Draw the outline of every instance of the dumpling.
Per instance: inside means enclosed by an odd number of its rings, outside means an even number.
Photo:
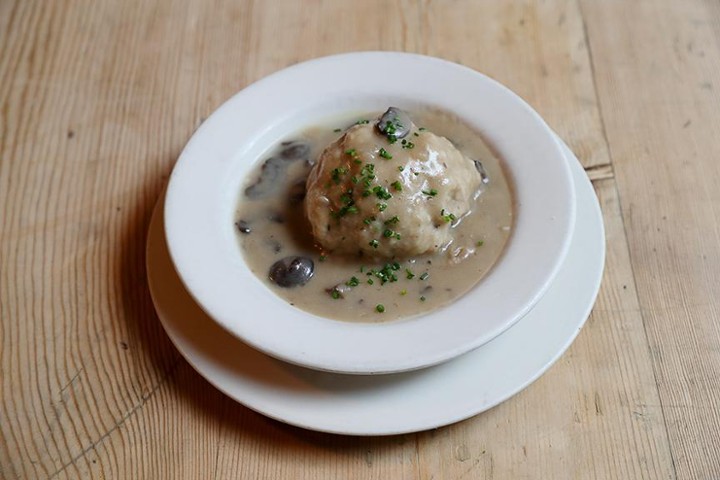
[[[416,127],[402,111],[391,108],[377,122],[352,126],[337,140],[325,148],[309,175],[306,186],[305,211],[311,225],[315,240],[328,252],[352,255],[365,255],[377,258],[400,258],[442,250],[453,241],[453,228],[469,213],[473,199],[479,194],[484,181],[474,161],[466,157],[447,139]]]

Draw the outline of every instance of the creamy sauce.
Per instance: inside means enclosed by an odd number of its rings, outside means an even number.
[[[312,165],[326,146],[340,137],[347,126],[364,119],[373,121],[379,114],[355,115],[345,121],[309,128],[270,150],[252,174],[241,192],[236,215],[240,245],[249,268],[279,296],[300,309],[335,320],[377,322],[409,317],[428,312],[451,302],[469,291],[491,268],[501,255],[511,231],[513,207],[511,190],[500,163],[478,134],[454,116],[433,109],[409,112],[416,125],[447,138],[467,157],[481,161],[490,181],[472,205],[472,211],[454,229],[454,241],[442,252],[403,259],[391,259],[380,262],[361,257],[344,257],[323,252],[315,245],[303,207],[303,187]],[[289,288],[279,287],[269,280],[269,269],[276,261],[291,255],[308,257],[314,261],[314,275],[305,285]],[[257,185],[267,158],[281,159],[264,168],[272,181]],[[248,187],[271,189],[271,193],[258,198],[250,198]]]

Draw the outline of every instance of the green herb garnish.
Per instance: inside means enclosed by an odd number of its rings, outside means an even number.
[[[454,221],[457,219],[455,215],[451,213],[446,213],[446,212],[443,208],[441,211],[441,215],[444,220],[449,223]]]
[[[386,188],[381,186],[375,186],[372,191],[379,199],[386,200],[387,200],[393,197],[392,196]]]
[[[392,155],[383,148],[380,148],[379,153],[378,151],[380,157],[387,159],[392,159],[393,157]]]

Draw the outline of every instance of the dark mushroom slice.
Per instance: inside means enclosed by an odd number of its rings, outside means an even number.
[[[271,157],[264,162],[261,169],[260,175],[256,181],[245,189],[245,195],[251,199],[259,199],[270,195],[278,187],[281,180],[285,174],[286,167],[281,159],[277,157]]]
[[[376,124],[378,131],[387,137],[390,142],[393,143],[398,139],[402,139],[408,135],[412,129],[413,123],[408,114],[399,108],[394,107],[390,107],[378,120]]]
[[[489,178],[484,167],[480,161],[478,160],[473,160],[476,169],[480,174],[481,176],[481,180],[483,184],[488,184],[489,182]]]
[[[283,148],[281,149],[280,154],[281,157],[286,160],[296,160],[307,159],[310,153],[310,147],[308,144],[298,141],[288,141],[281,144]]]
[[[266,197],[275,192],[286,173],[289,164],[300,160],[304,160],[310,165],[310,146],[306,143],[299,141],[287,141],[282,143],[279,153],[271,157],[264,162],[261,169],[260,175],[254,183],[246,188],[245,195],[249,198],[253,200]]]
[[[238,220],[235,224],[238,229],[240,233],[247,234],[251,233],[252,229],[248,221],[242,220]]]
[[[288,256],[274,263],[271,267],[269,273],[269,279],[274,283],[281,287],[287,288],[291,288],[304,285],[311,279],[314,273],[314,263],[310,258],[298,256]]]

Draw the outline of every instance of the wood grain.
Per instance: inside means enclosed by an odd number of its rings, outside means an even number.
[[[720,360],[718,316],[720,193],[717,76],[720,57],[720,6],[699,0],[608,1],[474,2],[469,0],[327,1],[73,1],[7,0],[0,3],[0,445],[0,478],[268,478],[348,479],[573,478],[673,479],[720,478]],[[531,103],[576,152],[592,178],[604,211],[608,244],[606,271],[596,309],[573,346],[547,374],[513,399],[471,420],[430,432],[385,438],[356,438],[320,434],[282,425],[252,412],[219,393],[178,356],[155,316],[145,280],[144,243],[150,212],[183,145],[201,121],[234,92],[273,71],[315,56],[355,50],[399,50],[430,54],[463,63],[505,83]]]
[[[669,2],[609,2],[599,9],[596,2],[584,2],[603,111],[614,112],[605,118],[630,247],[633,272],[637,280],[640,306],[647,331],[678,478],[714,479],[720,477],[720,455],[717,448],[720,437],[720,322],[720,256],[718,226],[720,218],[720,146],[717,135],[719,125],[718,73],[720,69],[720,4],[697,1],[679,3]]]

